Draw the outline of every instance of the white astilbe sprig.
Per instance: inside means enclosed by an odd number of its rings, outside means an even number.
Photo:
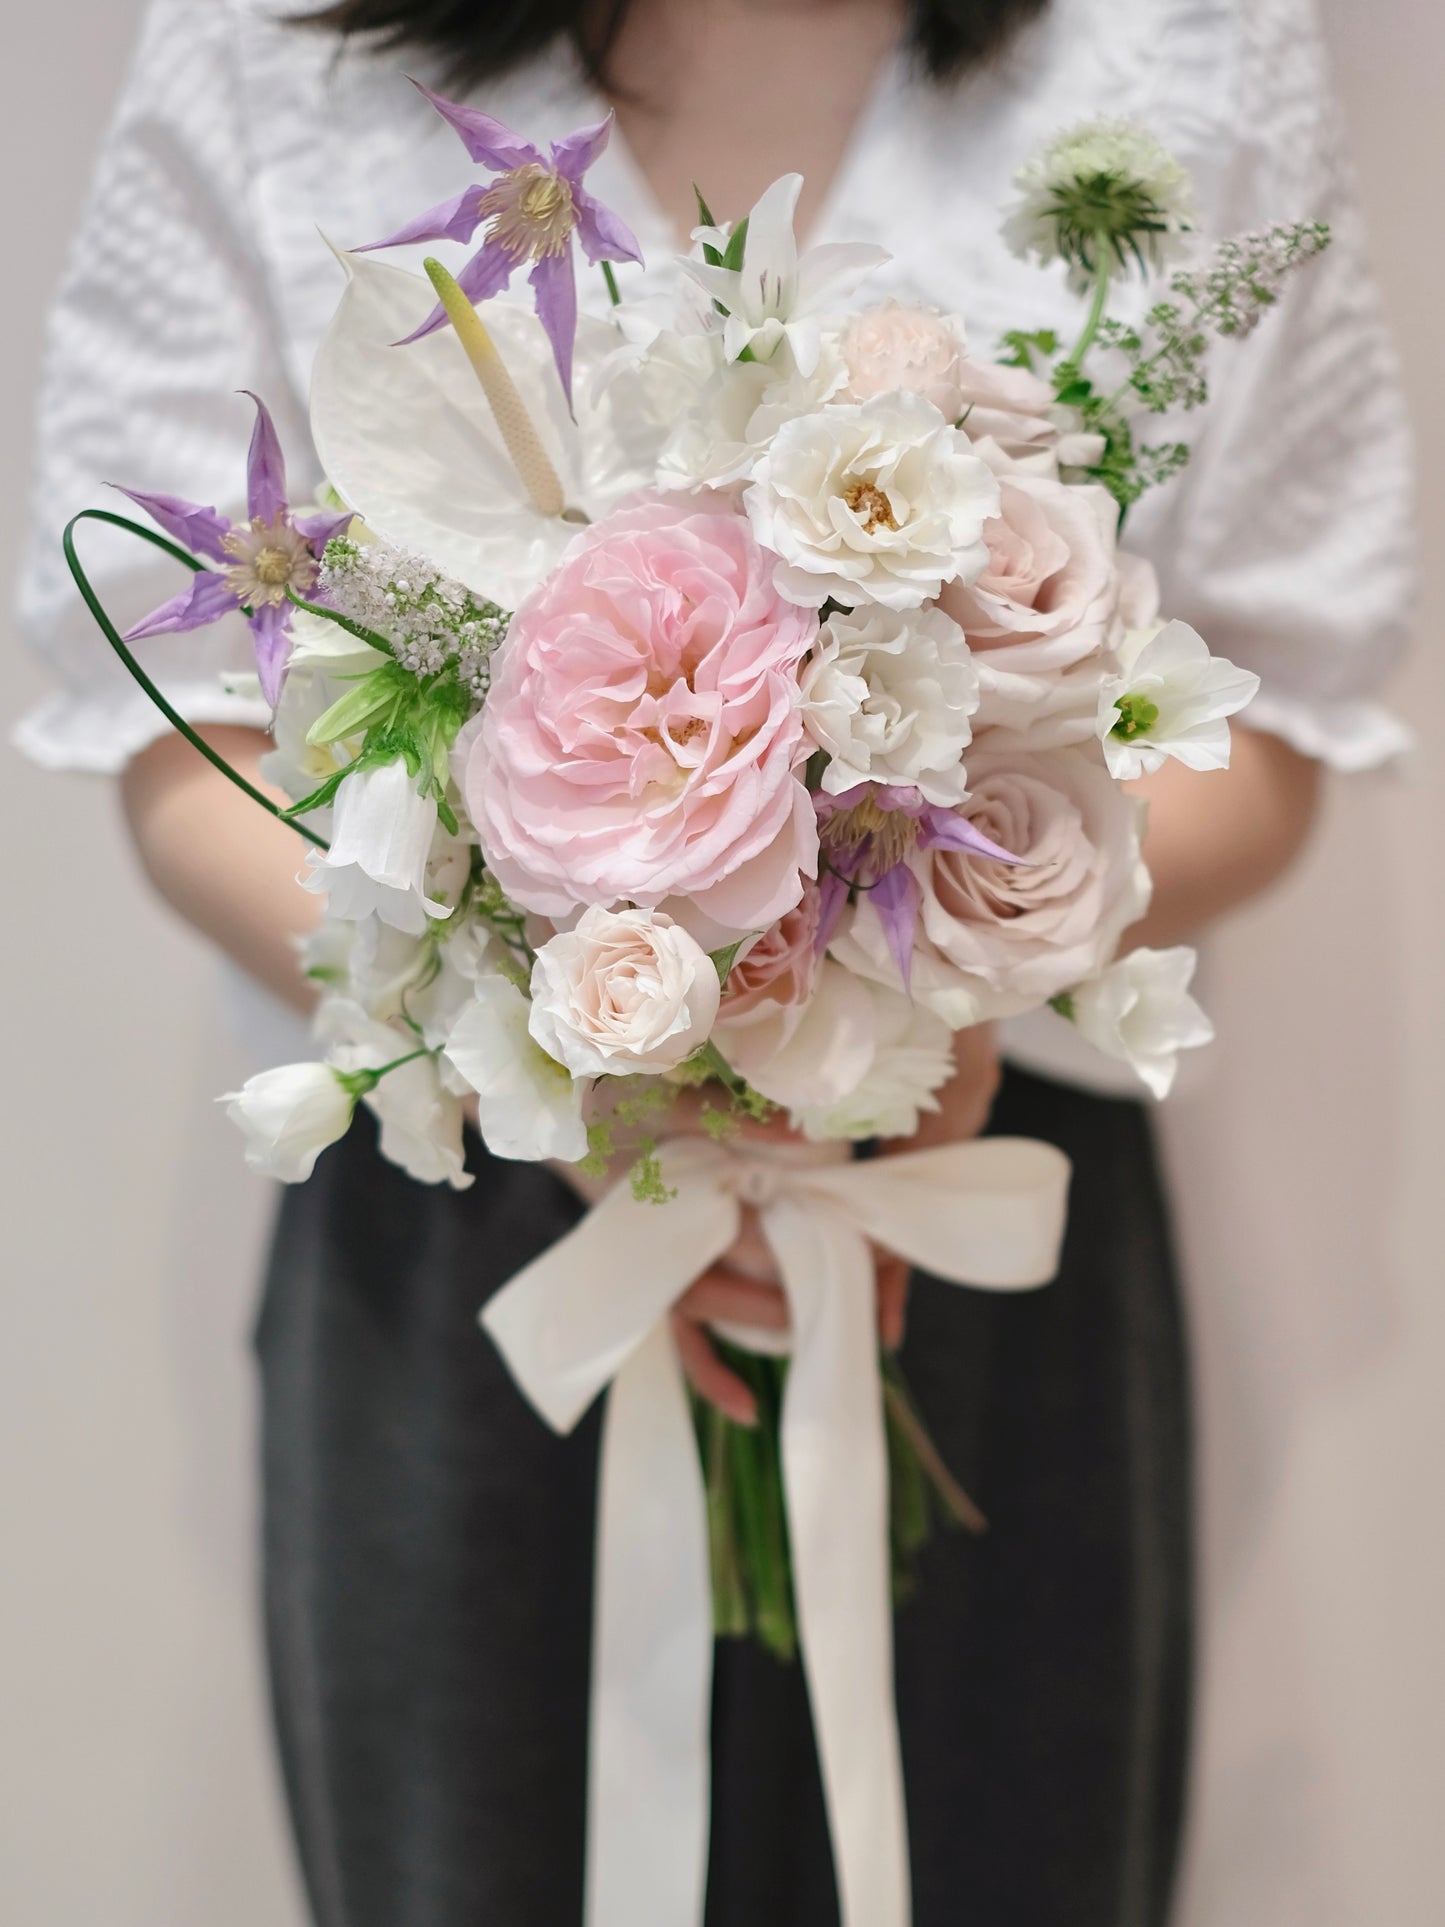
[[[463,585],[446,576],[425,558],[382,543],[360,543],[338,538],[327,545],[321,573],[320,594],[324,602],[361,627],[386,639],[401,666],[417,676],[434,676],[453,663],[459,680],[478,701],[485,696],[489,681],[491,656],[506,633],[509,616],[495,604],[478,599]]]

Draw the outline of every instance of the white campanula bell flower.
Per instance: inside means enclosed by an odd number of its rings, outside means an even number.
[[[427,870],[438,826],[438,808],[431,791],[419,792],[417,779],[400,757],[387,764],[358,770],[344,779],[336,793],[330,849],[312,856],[303,887],[329,897],[331,915],[354,922],[373,914],[405,934],[421,935],[430,919],[444,919],[451,914],[450,906],[427,895]]]
[[[1119,959],[1098,977],[1056,1000],[1055,1007],[1072,1019],[1082,1036],[1103,1054],[1129,1065],[1158,1100],[1165,1098],[1175,1078],[1179,1051],[1208,1044],[1215,1034],[1210,1021],[1188,990],[1196,965],[1196,952],[1186,945],[1163,950],[1140,948]]]
[[[249,1079],[240,1091],[228,1093],[217,1101],[228,1104],[228,1116],[244,1132],[246,1164],[258,1174],[288,1183],[307,1181],[321,1152],[344,1135],[351,1125],[357,1093],[344,1074],[323,1063],[305,1062],[271,1068]]]

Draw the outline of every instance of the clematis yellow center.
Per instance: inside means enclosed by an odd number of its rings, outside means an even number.
[[[285,602],[288,586],[304,597],[315,587],[319,567],[308,543],[281,515],[270,523],[254,521],[248,525],[237,525],[223,538],[222,547],[232,560],[226,572],[228,584],[245,607],[277,606]]]
[[[866,533],[873,534],[880,528],[896,530],[898,526],[888,495],[873,483],[865,480],[857,480],[845,491],[842,498],[846,505],[860,520]]]
[[[483,219],[491,223],[490,233],[517,262],[564,254],[578,222],[571,185],[563,175],[536,163],[528,163],[498,176],[481,198],[478,208]]]
[[[874,870],[879,877],[910,856],[917,840],[918,823],[907,811],[882,809],[871,793],[846,810],[832,817],[823,827],[821,834],[825,844],[840,850],[854,850],[865,842],[871,842]]]

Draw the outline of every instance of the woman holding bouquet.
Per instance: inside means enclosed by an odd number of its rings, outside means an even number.
[[[1130,523],[1130,543],[1158,567],[1171,606],[1264,680],[1226,778],[1166,768],[1145,780],[1154,899],[1133,940],[1171,944],[1271,882],[1309,830],[1320,762],[1357,769],[1391,754],[1394,732],[1368,699],[1397,645],[1407,573],[1402,417],[1328,115],[1307,0],[920,0],[472,5],[454,0],[341,0],[317,20],[280,22],[253,0],[156,0],[53,329],[27,619],[65,687],[27,726],[27,746],[50,765],[118,771],[138,850],[158,889],[279,1000],[306,1009],[293,943],[311,924],[290,832],[263,819],[146,710],[73,608],[51,551],[54,527],[112,477],[224,500],[234,423],[216,395],[256,386],[290,407],[290,442],[303,438],[302,382],[335,297],[311,225],[353,245],[441,197],[451,156],[395,80],[403,63],[460,87],[506,125],[553,136],[615,106],[619,128],[592,178],[658,262],[688,243],[695,180],[718,211],[746,209],[777,174],[801,171],[808,238],[881,242],[893,256],[879,292],[967,315],[978,359],[1022,313],[1038,328],[1077,326],[1066,287],[1023,273],[994,232],[1012,172],[1057,127],[1103,111],[1143,117],[1192,169],[1210,232],[1259,228],[1281,208],[1333,222],[1336,247],[1259,335],[1225,364],[1195,464]],[[562,1443],[545,1434],[473,1327],[477,1306],[581,1215],[580,1178],[471,1151],[473,1191],[420,1190],[380,1162],[363,1124],[285,1201],[257,1336],[265,1393],[266,1605],[279,1740],[311,1902],[322,1927],[568,1922],[580,1914],[596,1424]],[[954,1076],[908,1149],[996,1129],[1059,1143],[1076,1166],[1069,1241],[1056,1285],[1018,1300],[941,1288],[878,1253],[879,1332],[901,1355],[942,1456],[989,1513],[990,1534],[939,1540],[898,1623],[898,1682],[919,1927],[974,1918],[993,1927],[1164,1927],[1178,1843],[1188,1735],[1191,1594],[1188,1391],[1179,1302],[1147,1117],[1122,1085],[1076,1062],[1066,1024],[961,1031]],[[801,1676],[743,1644],[717,1660],[710,1924],[824,1927],[838,1915]],[[777,1331],[787,1312],[753,1227],[679,1304],[673,1334],[696,1391],[741,1425],[753,1422],[752,1396],[713,1345],[715,1320]],[[240,624],[148,644],[145,659],[173,702],[241,769],[257,769],[266,708],[216,680],[248,659]],[[111,605],[145,608],[150,581],[112,570]],[[907,329],[878,352],[916,357]]]

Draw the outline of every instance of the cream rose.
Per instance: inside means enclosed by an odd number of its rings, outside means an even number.
[[[801,677],[804,723],[811,740],[831,758],[821,780],[824,790],[835,795],[866,781],[917,788],[929,802],[950,806],[966,794],[962,753],[972,738],[970,719],[979,702],[979,673],[961,629],[936,606],[904,614],[876,607],[835,614],[825,626]]]
[[[743,501],[758,541],[780,558],[773,580],[781,596],[806,607],[819,607],[830,598],[849,608],[872,601],[894,609],[915,608],[937,596],[943,583],[975,578],[988,563],[984,526],[999,510],[998,482],[962,436],[928,400],[895,392],[854,404],[837,404],[785,423],[756,467]]]
[[[976,656],[981,696],[974,722],[975,733],[989,727],[1034,731],[1033,742],[1083,741],[1092,735],[1105,654],[1114,634],[1123,578],[1117,551],[1117,507],[1105,490],[1089,485],[1066,485],[1044,476],[1019,475],[1002,480],[999,514],[986,525],[987,565],[974,582],[947,585],[940,604],[962,628]],[[1037,735],[1041,723],[1049,725],[1049,736]]]
[[[553,936],[538,952],[531,979],[530,1036],[578,1078],[671,1070],[707,1040],[718,1011],[721,990],[713,960],[689,934],[660,911],[637,909],[615,911],[594,907],[583,914],[574,930]]]
[[[919,920],[912,955],[912,994],[956,1028],[1035,1007],[1101,971],[1112,956],[1121,934],[1147,907],[1150,883],[1140,855],[1144,806],[1115,783],[1098,755],[1072,747],[1022,755],[996,749],[976,742],[970,756],[971,795],[960,811],[988,838],[1020,859],[1014,866],[948,848],[916,849],[909,862],[919,888]],[[902,987],[883,922],[866,892],[860,892],[830,945],[830,954],[861,974]]]

